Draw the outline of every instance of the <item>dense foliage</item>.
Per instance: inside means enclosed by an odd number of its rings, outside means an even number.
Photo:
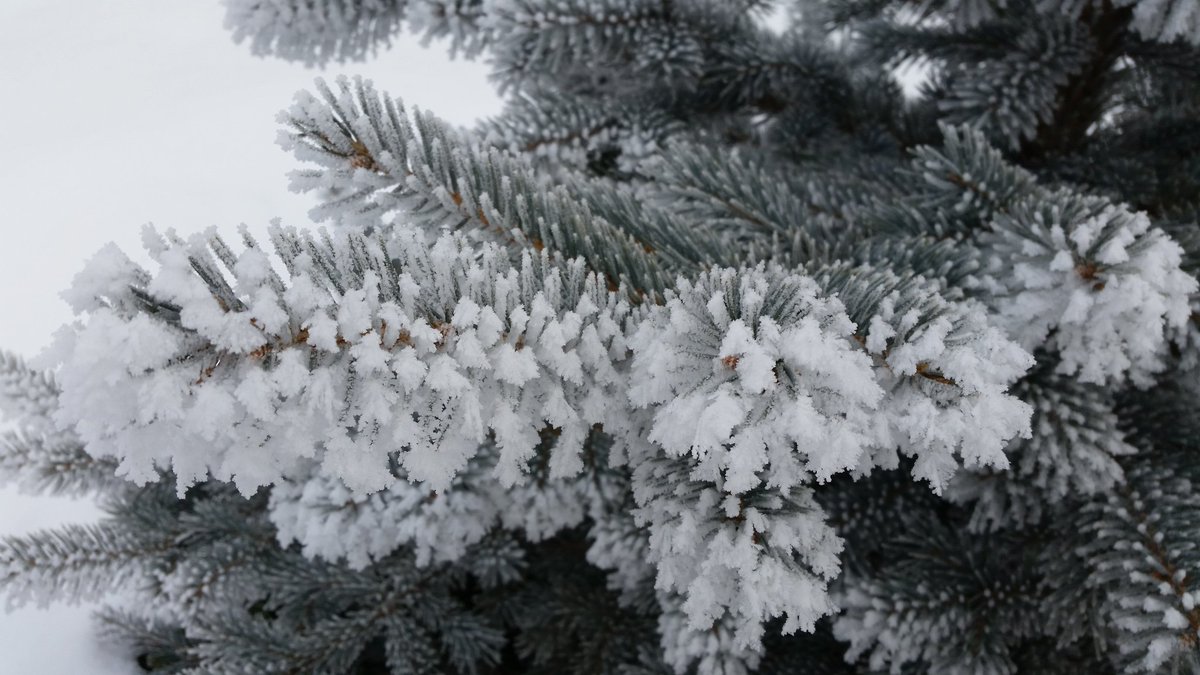
[[[146,230],[151,270],[109,247],[90,261],[66,296],[78,314],[35,368],[15,356],[0,360],[0,401],[16,421],[0,452],[2,475],[36,492],[95,494],[110,515],[100,522],[0,542],[0,586],[13,602],[110,597],[102,623],[128,643],[142,668],[155,673],[533,673],[1200,672],[1200,455],[1200,135],[1200,0],[795,0],[778,6],[759,0],[226,0],[230,30],[255,51],[314,64],[363,58],[410,29],[470,58],[487,58],[508,107],[473,130],[455,129],[354,78],[319,84],[281,115],[281,143],[303,163],[291,185],[320,199],[311,217],[327,229],[271,228],[269,245]],[[917,93],[904,94],[897,72],[924,77]],[[785,29],[764,21],[769,9],[787,10]]]

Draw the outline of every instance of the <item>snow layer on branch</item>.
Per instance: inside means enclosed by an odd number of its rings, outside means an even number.
[[[1058,371],[1091,383],[1114,383],[1128,379],[1140,387],[1152,384],[1152,375],[1163,370],[1167,333],[1182,329],[1190,314],[1189,295],[1197,290],[1197,281],[1180,269],[1182,249],[1158,228],[1152,228],[1146,215],[1102,200],[1060,192],[1047,198],[1021,202],[995,220],[990,240],[1012,274],[1002,280],[1008,290],[995,300],[996,308],[1016,339],[1030,349],[1043,344],[1059,353]]]
[[[761,645],[737,645],[728,617],[717,621],[709,628],[698,630],[691,625],[681,607],[681,598],[673,593],[659,591],[658,600],[662,610],[658,623],[664,661],[673,668],[676,675],[685,675],[694,664],[697,675],[747,675],[757,669],[764,652]]]
[[[648,437],[672,456],[690,455],[698,460],[698,474],[721,485],[731,494],[740,494],[764,484],[786,488],[815,479],[824,482],[837,472],[861,468],[865,448],[872,442],[872,415],[883,394],[872,373],[870,359],[849,339],[855,329],[838,300],[821,297],[819,287],[809,278],[758,269],[745,271],[723,270],[702,275],[695,283],[681,279],[665,309],[643,323],[631,341],[634,350],[630,395],[633,405],[653,408],[653,424]]]
[[[164,243],[156,253],[160,267],[144,293],[177,310],[176,318],[98,306],[64,346],[62,423],[75,426],[93,454],[119,457],[123,476],[141,482],[157,479],[157,469],[174,467],[181,491],[210,472],[249,493],[294,471],[304,458],[316,458],[358,495],[385,489],[396,481],[388,466],[395,454],[408,478],[442,491],[491,435],[500,450],[493,474],[506,486],[520,482],[544,426],[561,431],[548,465],[551,478],[572,475],[581,467],[579,455],[587,429],[606,420],[625,388],[613,362],[623,356],[621,320],[629,310],[577,261],[556,266],[546,257],[526,254],[516,267],[497,247],[471,248],[463,239],[446,235],[430,245],[413,233],[399,232],[388,243],[353,234],[322,242],[277,228],[272,235],[289,280],[279,280],[264,253],[253,245],[235,260],[221,241],[210,248],[233,272],[235,285],[227,283],[202,241]]]
[[[238,256],[218,239],[146,237],[160,268],[154,276],[108,255],[80,279],[86,318],[63,343],[63,423],[75,426],[94,454],[118,457],[123,475],[145,482],[173,467],[181,489],[211,473],[248,493],[265,484],[277,485],[271,512],[283,542],[298,541],[307,554],[365,565],[401,547],[412,547],[422,563],[455,558],[497,525],[537,540],[597,515],[589,480],[572,480],[584,466],[582,451],[596,424],[619,441],[608,461],[629,467],[634,521],[646,538],[625,542],[619,522],[590,555],[623,585],[636,584],[646,570],[617,559],[636,552],[655,568],[657,589],[678,599],[689,630],[701,634],[719,623],[734,649],[677,651],[690,659],[741,662],[759,651],[766,621],[783,617],[783,631],[808,630],[835,609],[826,585],[837,575],[842,544],[806,485],[895,463],[895,449],[918,456],[917,474],[939,488],[959,462],[1001,465],[1003,444],[1024,429],[1029,410],[1004,390],[1029,364],[1029,355],[985,324],[981,306],[946,301],[930,283],[865,267],[828,269],[817,279],[767,268],[713,271],[678,283],[665,305],[634,310],[577,260],[560,264],[527,252],[516,265],[499,249],[447,234],[431,242],[414,230],[395,228],[387,234],[309,237],[276,228],[272,234],[277,261],[252,243]],[[524,482],[530,464],[536,464],[539,481]]]
[[[456,559],[486,535],[495,516],[495,507],[485,490],[467,491],[449,489],[438,495],[407,481],[398,481],[388,488],[370,495],[354,495],[338,478],[318,475],[302,483],[283,481],[275,485],[271,492],[270,517],[277,528],[280,544],[286,547],[294,541],[301,544],[304,555],[334,561],[343,560],[354,569],[361,569],[405,545],[413,546],[419,564]]]
[[[814,280],[761,267],[742,271],[716,270],[691,281],[680,279],[666,305],[646,318],[630,340],[634,353],[630,377],[630,402],[651,412],[646,429],[632,428],[628,443],[637,521],[649,529],[649,558],[656,563],[658,590],[678,597],[688,626],[663,635],[677,668],[698,659],[704,672],[742,672],[721,666],[729,651],[701,649],[714,622],[722,626],[737,652],[757,653],[766,621],[785,616],[784,631],[811,630],[817,619],[833,611],[826,584],[837,572],[841,543],[803,484],[827,480],[835,472],[864,469],[872,439],[872,415],[882,396],[868,356],[851,340],[854,329],[838,300],[822,296]]]
[[[650,412],[644,429],[632,425],[626,441],[638,522],[649,529],[648,552],[657,569],[657,589],[678,596],[690,630],[702,632],[723,621],[739,651],[758,649],[766,620],[785,616],[784,631],[811,630],[816,620],[834,610],[826,583],[838,573],[841,544],[805,484],[825,481],[838,472],[864,473],[881,464],[896,466],[896,448],[917,457],[915,473],[940,490],[958,468],[957,454],[970,465],[1007,466],[1003,448],[1016,435],[1028,433],[1029,407],[1005,391],[1032,364],[1032,357],[988,324],[982,305],[950,302],[940,297],[934,284],[865,267],[828,267],[815,279],[761,267],[742,270],[715,270],[677,283],[664,306],[649,313],[631,337],[630,402]],[[856,326],[844,310],[848,305],[860,323]]]
[[[1003,449],[1012,438],[1029,434],[1030,407],[1006,391],[1034,362],[1030,355],[990,325],[984,307],[976,302],[950,302],[941,296],[938,285],[913,275],[901,276],[887,270],[841,265],[823,269],[817,276],[821,287],[842,299],[858,326],[855,339],[875,360],[874,376],[885,394],[872,421],[878,451],[872,463],[894,469],[898,462],[894,449],[916,458],[912,473],[940,494],[959,466],[958,456],[966,466],[1004,468],[1008,465]]]
[[[496,527],[522,532],[528,541],[538,542],[581,523],[587,511],[590,481],[572,478],[532,481],[506,488],[489,476],[497,460],[496,446],[487,444],[457,476],[451,486],[437,493],[407,480],[398,480],[386,489],[367,495],[352,493],[339,478],[317,472],[304,482],[282,481],[271,490],[270,518],[277,528],[281,546],[300,543],[305,556],[344,562],[359,570],[405,546],[414,550],[417,566],[458,560]]]
[[[640,462],[633,472],[634,496],[640,506],[635,514],[639,524],[649,528],[649,552],[658,569],[656,587],[661,591],[680,595],[689,630],[704,632],[720,621],[730,632],[737,651],[760,650],[765,621],[784,616],[783,632],[812,631],[817,620],[835,610],[827,589],[828,582],[838,573],[842,544],[808,489],[762,490],[746,496],[729,495],[711,482],[691,478],[698,473],[694,460],[658,458]]]

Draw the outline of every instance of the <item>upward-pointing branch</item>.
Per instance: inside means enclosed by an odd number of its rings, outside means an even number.
[[[429,115],[406,112],[402,103],[379,96],[368,81],[340,79],[335,91],[319,81],[320,98],[303,93],[282,119],[291,128],[281,134],[281,143],[302,159],[320,166],[292,174],[294,190],[323,192],[327,198],[313,216],[367,229],[385,226],[395,212],[402,212],[411,224],[483,231],[509,244],[549,251],[564,257],[583,257],[591,268],[605,276],[613,288],[623,283],[640,295],[659,297],[674,276],[695,266],[722,262],[720,250],[699,246],[695,229],[642,204],[629,193],[600,190],[581,178],[564,185],[548,186],[524,158],[493,148]]]

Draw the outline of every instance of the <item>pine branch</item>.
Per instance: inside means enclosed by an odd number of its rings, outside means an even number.
[[[14,482],[24,491],[32,494],[77,495],[97,492],[118,482],[114,476],[117,466],[116,462],[107,458],[96,458],[86,452],[77,438],[70,434],[54,432],[24,431],[9,431],[0,436],[0,482]]]
[[[1114,65],[1123,53],[1129,26],[1133,16],[1133,8],[1126,4],[1104,0],[1098,3],[1089,3],[1077,19],[1089,32],[1093,47],[1086,65],[1070,77],[1061,90],[1053,116],[1043,120],[1031,141],[1021,148],[1021,161],[1026,164],[1036,163],[1039,157],[1052,153],[1067,153],[1081,146],[1103,112]]]
[[[604,97],[588,98],[565,96],[552,89],[520,96],[511,101],[500,116],[483,124],[483,132],[488,141],[515,153],[531,155],[535,165],[553,175],[565,173],[568,168],[598,176],[625,179],[637,176],[639,161],[665,145],[668,138],[683,133],[687,127],[675,116],[657,105],[649,96],[640,105],[633,103],[615,105]]]
[[[784,177],[779,167],[769,166],[758,158],[737,153],[732,154],[710,145],[676,143],[654,166],[654,179],[650,188],[665,207],[728,236],[731,244],[748,251],[747,256],[774,259],[790,266],[799,266],[811,262],[836,260],[855,237],[852,222],[853,204],[846,204],[844,195],[824,193],[815,188]],[[764,246],[760,243],[767,237],[782,244]],[[766,249],[756,256],[758,246]],[[780,248],[783,255],[771,255]]]
[[[478,450],[487,433],[494,432],[501,452],[495,472],[508,486],[520,480],[543,423],[563,429],[552,466],[571,474],[589,426],[604,422],[614,402],[603,398],[620,386],[619,366],[622,323],[631,311],[622,293],[610,292],[576,260],[559,266],[527,252],[516,266],[495,247],[473,248],[460,238],[445,236],[430,249],[416,234],[394,234],[391,245],[356,233],[320,243],[312,237],[278,230],[271,235],[291,276],[282,294],[265,253],[251,246],[233,263],[238,291],[216,268],[201,240],[157,252],[162,268],[147,286],[147,293],[180,305],[184,328],[101,311],[82,340],[123,340],[129,331],[167,340],[168,350],[144,355],[117,349],[84,354],[67,366],[72,379],[63,403],[94,454],[122,457],[120,472],[139,481],[158,480],[157,467],[174,466],[181,490],[210,473],[235,480],[247,493],[299,468],[315,440],[328,450],[321,458],[358,491],[374,492],[397,480],[389,468],[392,438],[404,438],[406,476],[441,490]],[[147,416],[137,390],[154,391],[167,379],[188,397],[158,399],[159,413]],[[268,470],[238,450],[249,446],[275,456],[278,465]],[[138,439],[169,432],[173,443],[148,449]],[[87,374],[100,371],[124,373],[98,389]],[[125,388],[128,398],[113,397],[114,386]],[[307,377],[326,381],[325,387],[305,384]]]
[[[1193,669],[1200,661],[1200,609],[1196,609],[1191,582],[1197,562],[1194,531],[1198,522],[1192,485],[1187,479],[1166,474],[1162,455],[1149,455],[1128,464],[1129,485],[1119,487],[1108,499],[1091,504],[1081,512],[1079,554],[1091,572],[1090,582],[1103,592],[1112,639],[1119,645],[1120,663],[1129,670],[1153,671],[1160,668]]]
[[[259,55],[275,55],[286,59],[302,61],[306,66],[323,65],[334,60],[361,60],[374,53],[380,45],[387,46],[399,30],[410,0],[226,0],[225,26],[231,30],[235,42],[249,41],[252,53]]]
[[[133,652],[138,666],[149,672],[169,674],[181,673],[199,667],[197,659],[188,653],[195,643],[187,637],[182,625],[152,620],[130,611],[106,608],[97,613],[101,629],[105,636],[125,645]]]
[[[1024,545],[1020,539],[968,537],[930,518],[883,549],[885,567],[878,576],[848,579],[841,601],[847,612],[834,622],[834,636],[849,643],[848,661],[868,654],[871,669],[914,667],[936,673],[992,671],[1015,672],[1014,661],[1024,640],[1037,636],[1042,629],[1041,592],[1033,562],[1019,553]]]
[[[41,608],[53,601],[75,603],[96,598],[141,577],[143,566],[172,550],[174,542],[160,533],[132,531],[120,523],[104,522],[89,526],[70,525],[25,536],[9,536],[0,541],[0,589],[4,589],[10,607],[22,605],[32,600]]]
[[[29,367],[21,357],[8,352],[0,351],[0,412],[7,413],[21,424],[28,425],[41,425],[48,424],[54,410],[58,394],[58,387],[52,373],[45,371],[39,371]]]
[[[301,191],[336,188],[340,196],[315,211],[315,216],[367,227],[381,227],[385,213],[400,209],[413,223],[495,233],[505,242],[570,257],[582,256],[592,269],[607,276],[612,287],[622,283],[654,297],[667,287],[668,271],[688,258],[675,248],[689,237],[677,229],[666,233],[640,228],[637,221],[620,223],[634,229],[626,230],[596,214],[594,205],[562,186],[546,190],[527,162],[493,148],[485,148],[433,118],[418,114],[408,116],[400,103],[380,99],[369,83],[341,80],[338,95],[319,83],[324,101],[302,95],[288,117],[293,130],[284,143],[303,160],[318,163],[325,168],[293,174],[293,186]]]

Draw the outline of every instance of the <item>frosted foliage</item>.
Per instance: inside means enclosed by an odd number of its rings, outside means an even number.
[[[621,508],[601,510],[594,514],[596,518],[589,531],[590,545],[586,556],[589,563],[608,572],[607,586],[621,594],[621,598],[630,598],[649,580],[654,580],[655,569],[648,554],[649,543],[645,532],[638,526],[629,504],[622,504]]]
[[[901,533],[879,548],[879,568],[864,575],[851,573],[843,580],[837,599],[844,611],[833,622],[833,636],[850,644],[845,655],[846,662],[864,661],[870,672],[959,674],[1014,675],[1019,671],[1014,660],[1026,648],[1028,638],[1039,638],[1043,629],[1041,585],[1045,583],[1029,563],[1029,551],[1021,551],[1019,539],[973,537],[955,525],[933,519]]]
[[[911,282],[906,292],[895,291],[881,301],[863,341],[867,350],[877,359],[876,375],[887,394],[875,420],[884,449],[895,447],[914,457],[913,476],[928,481],[934,491],[940,493],[960,466],[958,458],[968,467],[1006,468],[1009,464],[1003,451],[1007,443],[1016,436],[1028,436],[1029,406],[1007,392],[1008,386],[1032,365],[1032,357],[989,324],[983,307],[975,303],[948,304],[920,279]],[[886,465],[892,463],[882,456],[876,462]]]
[[[232,37],[253,51],[317,65],[366,58],[408,29],[489,63],[508,108],[473,131],[453,127],[351,78],[318,84],[280,116],[280,142],[304,164],[290,179],[334,232],[270,229],[269,246],[146,230],[146,269],[111,245],[91,259],[64,296],[77,318],[60,332],[42,373],[0,353],[0,409],[20,418],[0,439],[0,475],[59,493],[103,489],[110,518],[92,526],[0,540],[0,586],[20,601],[98,594],[107,585],[142,589],[145,615],[174,625],[125,628],[168,668],[341,673],[380,660],[400,672],[520,670],[745,675],[755,672],[834,671],[827,657],[846,657],[846,671],[1008,674],[1028,669],[1166,672],[1200,656],[1200,536],[1192,432],[1200,327],[1193,172],[1195,97],[1187,90],[1200,34],[1200,0],[223,0]],[[913,100],[902,100],[896,67],[915,65],[927,83]]]
[[[376,231],[402,222],[404,227],[437,231],[445,227],[569,257],[583,257],[591,270],[618,284],[629,281],[637,291],[657,293],[669,283],[662,265],[668,260],[697,255],[690,228],[642,207],[608,182],[590,182],[577,176],[548,186],[545,176],[534,170],[529,157],[483,144],[478,136],[451,127],[431,116],[407,112],[400,101],[380,96],[368,81],[341,79],[334,90],[318,81],[319,98],[301,91],[291,109],[280,118],[291,130],[280,134],[280,143],[302,161],[317,166],[291,173],[291,186],[297,191],[318,193],[321,202],[310,214],[317,220],[331,220],[342,227]],[[655,244],[664,250],[655,254]]]
[[[313,65],[326,63],[332,60],[362,59],[381,43],[386,44],[400,29],[407,0],[224,0],[226,11],[225,22],[237,43],[249,39],[251,50],[256,54],[271,54]]]
[[[1008,289],[994,302],[1002,320],[1018,341],[1031,348],[1043,344],[1059,353],[1058,371],[1090,383],[1116,383],[1127,379],[1140,386],[1149,386],[1153,375],[1163,369],[1167,348],[1166,333],[1182,329],[1190,314],[1189,295],[1197,291],[1196,281],[1180,269],[1182,249],[1158,228],[1151,228],[1147,215],[1096,199],[1059,194],[1048,204],[1020,203],[994,223],[993,245],[1012,273],[1002,281]]]
[[[659,593],[659,601],[662,611],[658,623],[665,662],[672,667],[677,675],[694,672],[698,675],[748,675],[756,669],[762,656],[761,648],[749,649],[736,643],[727,620],[718,620],[709,628],[698,630],[692,627],[680,607],[679,598],[669,593]]]
[[[343,227],[373,228],[388,220],[393,212],[405,206],[405,191],[395,189],[398,176],[417,176],[407,165],[405,152],[416,147],[413,127],[401,108],[387,117],[403,119],[403,124],[395,129],[378,129],[371,116],[357,110],[346,80],[338,80],[339,90],[337,96],[319,81],[325,101],[305,91],[297,92],[293,106],[279,119],[304,127],[296,133],[279,133],[278,143],[286,150],[292,151],[300,161],[316,163],[319,167],[293,171],[289,176],[290,186],[295,192],[314,192],[322,197],[323,203],[309,212],[315,222],[330,220]],[[443,191],[434,198],[444,203],[453,201],[453,196]],[[337,113],[341,111],[358,114],[344,120]],[[388,152],[389,143],[400,152]],[[317,139],[315,146],[307,139]],[[384,117],[377,110],[376,117]]]
[[[1146,38],[1167,42],[1178,40],[1190,42],[1195,45],[1200,45],[1200,0],[1137,0],[1134,9],[1133,27]],[[1121,0],[1114,4],[1123,5],[1131,4],[1131,0]]]
[[[917,459],[913,466],[914,477],[927,481],[936,493],[941,491],[962,462],[970,466],[1007,466],[1002,449],[1015,436],[1028,434],[1029,407],[1007,393],[1007,389],[1032,363],[1032,357],[989,324],[983,306],[973,302],[951,302],[940,296],[938,284],[911,275],[903,276],[866,266],[832,265],[819,273],[818,282],[827,292],[841,298],[858,324],[853,341],[873,358],[873,376],[885,395],[871,418],[874,447],[869,466],[897,467],[896,449]]]
[[[61,423],[75,425],[93,454],[119,457],[123,476],[141,482],[157,479],[157,468],[173,467],[181,489],[209,474],[234,481],[246,494],[282,478],[309,457],[318,460],[358,495],[386,489],[397,480],[387,467],[394,453],[408,478],[443,491],[489,436],[500,449],[493,474],[505,487],[519,482],[545,425],[561,430],[549,466],[550,477],[571,475],[580,468],[579,454],[588,428],[605,420],[624,389],[613,359],[622,355],[620,318],[627,310],[576,262],[556,268],[543,257],[526,255],[516,267],[496,248],[473,249],[450,235],[428,245],[411,234],[397,234],[386,256],[380,242],[350,234],[323,248],[310,239],[278,230],[274,234],[290,276],[286,284],[277,277],[260,250],[251,246],[233,264],[236,288],[192,268],[208,269],[201,240],[164,246],[155,253],[161,268],[146,287],[149,294],[178,307],[178,324],[104,307],[94,310],[63,350]]]
[[[1148,673],[1162,672],[1175,660],[1189,660],[1193,658],[1187,648],[1192,642],[1200,638],[1200,631],[1192,627],[1188,622],[1196,620],[1193,611],[1180,611],[1176,604],[1177,598],[1150,597],[1131,599],[1122,602],[1122,608],[1129,614],[1116,622],[1117,627],[1132,633],[1151,632],[1166,629],[1167,634],[1150,638],[1144,646],[1144,651],[1129,670],[1133,672]],[[1194,594],[1187,594],[1187,602],[1193,606],[1196,601]]]
[[[560,172],[567,167],[582,171],[599,158],[615,154],[618,171],[627,173],[636,170],[641,163],[664,151],[661,143],[670,133],[678,131],[678,122],[657,111],[647,114],[638,109],[608,108],[596,104],[584,105],[559,99],[550,94],[541,94],[534,106],[530,101],[519,100],[506,109],[506,115],[495,121],[486,136],[488,143],[546,161],[545,166],[553,171]]]
[[[1083,507],[1090,520],[1082,530],[1084,545],[1076,552],[1091,564],[1092,579],[1097,585],[1109,582],[1106,610],[1117,632],[1117,647],[1127,673],[1194,672],[1197,663],[1191,647],[1200,637],[1200,592],[1195,589],[1196,562],[1195,541],[1198,530],[1195,515],[1195,495],[1191,481],[1172,475],[1172,468],[1141,465],[1129,477],[1129,487]],[[1167,529],[1169,523],[1178,523],[1175,529]]]
[[[246,552],[233,543],[228,541],[217,541],[204,547],[199,555],[181,556],[177,563],[154,571],[154,589],[137,589],[130,592],[131,602],[153,603],[161,616],[169,616],[178,621],[198,611],[216,611],[231,604],[253,603],[258,589],[247,583],[248,579],[238,579],[238,571],[231,574],[229,578],[221,578],[225,570],[239,570],[246,565]]]
[[[272,234],[279,264],[252,244],[236,257],[218,240],[146,236],[160,269],[152,275],[108,254],[81,277],[116,296],[133,280],[155,312],[141,312],[104,298],[84,305],[88,319],[63,339],[61,422],[75,426],[94,454],[119,458],[121,474],[136,481],[157,480],[161,468],[174,470],[180,490],[209,475],[232,480],[244,493],[275,483],[272,517],[284,542],[298,541],[308,554],[363,565],[405,545],[416,551],[420,562],[453,559],[495,526],[522,531],[534,542],[584,520],[590,481],[570,482],[583,468],[581,450],[594,425],[630,437],[625,457],[633,469],[637,520],[650,528],[645,550],[657,569],[657,584],[685,598],[682,608],[696,631],[724,620],[741,649],[757,648],[767,619],[786,616],[785,630],[808,629],[832,608],[825,585],[837,572],[841,543],[802,484],[861,467],[881,393],[870,358],[852,337],[854,328],[835,299],[822,298],[812,280],[757,270],[713,272],[695,285],[683,281],[669,306],[631,313],[621,291],[610,292],[577,262],[554,265],[544,256],[526,255],[518,266],[494,247],[473,248],[452,235],[428,242],[412,231],[396,230],[388,241],[351,233],[324,243],[277,228]],[[623,323],[642,324],[633,370],[640,386],[627,387]],[[661,408],[673,396],[691,406],[716,403],[703,417]],[[672,344],[694,361],[663,359],[646,348]],[[646,419],[630,416],[623,402],[630,396],[646,409]],[[527,464],[538,459],[540,481],[525,483]],[[696,487],[686,494],[672,489],[681,480]],[[698,359],[693,337],[708,341]],[[679,423],[701,432],[681,437]],[[481,487],[461,491],[462,480]]]
[[[627,61],[639,80],[622,78],[608,84],[627,97],[646,86],[647,81],[687,81],[698,77],[703,60],[704,21],[729,20],[720,16],[729,4],[706,1],[674,4],[668,8],[652,0],[557,0],[551,4],[526,0],[500,0],[490,5],[487,23],[494,40],[490,52],[497,66],[496,78],[505,86],[522,86],[527,79],[541,79],[556,75],[560,78],[592,78],[602,68]]]
[[[939,109],[946,113],[946,120],[954,123],[967,122],[987,131],[989,136],[1004,140],[1012,150],[1019,149],[1022,143],[1036,138],[1039,126],[1052,123],[1063,88],[1069,80],[1086,66],[1092,53],[1086,35],[1071,22],[1054,20],[1049,16],[1039,23],[1038,29],[1019,33],[1015,50],[998,59],[959,65],[947,75],[947,96],[938,102]]]
[[[51,374],[31,369],[20,357],[0,351],[0,423],[7,418],[20,418],[25,425],[43,426],[48,420],[56,405],[58,393],[57,387]]]
[[[635,405],[652,408],[654,423],[648,437],[672,456],[692,455],[697,461],[697,475],[721,483],[726,491],[736,495],[761,485],[786,488],[815,479],[819,483],[842,471],[864,472],[879,463],[894,465],[895,447],[918,458],[914,473],[940,491],[958,465],[956,454],[970,465],[1006,466],[1002,448],[1015,435],[1027,433],[1028,407],[1005,391],[1033,363],[1029,355],[988,324],[982,305],[946,303],[927,283],[912,280],[879,302],[863,328],[849,321],[841,302],[819,293],[820,287],[809,278],[758,269],[741,273],[711,272],[693,283],[680,280],[676,296],[634,335],[630,398]],[[861,269],[862,279],[839,288],[849,303],[860,303],[859,292],[877,287],[870,269]],[[901,285],[899,278],[884,276],[882,283]]]
[[[842,599],[846,610],[834,624],[834,635],[840,640],[851,643],[845,657],[849,661],[858,660],[865,654],[872,672],[886,672],[899,675],[919,663],[919,670],[934,675],[1016,675],[1016,667],[1007,653],[989,653],[989,644],[973,645],[974,653],[963,653],[953,649],[973,629],[971,613],[948,601],[954,592],[922,586],[917,597],[893,598],[894,591],[877,584],[867,584],[852,588]]]
[[[1005,390],[1029,366],[1030,356],[986,324],[981,305],[947,302],[925,281],[856,267],[849,276],[812,278],[771,268],[719,269],[678,281],[663,305],[628,306],[629,293],[587,273],[582,263],[527,252],[514,263],[506,251],[452,235],[431,238],[411,228],[316,238],[276,227],[271,258],[251,240],[237,256],[217,237],[145,236],[159,269],[153,275],[108,252],[87,269],[74,293],[85,316],[60,342],[62,395],[59,423],[74,426],[93,454],[118,458],[122,476],[145,483],[171,468],[181,490],[209,476],[234,482],[244,494],[274,484],[269,514],[282,544],[298,543],[306,555],[365,566],[404,547],[422,564],[456,560],[494,528],[521,532],[535,542],[592,519],[594,540],[588,556],[627,597],[652,577],[662,597],[676,598],[683,627],[671,633],[677,668],[696,660],[706,672],[740,672],[760,650],[766,622],[782,617],[784,633],[809,629],[835,609],[827,586],[838,573],[841,544],[808,486],[844,472],[862,475],[877,466],[895,466],[897,450],[917,457],[915,473],[938,490],[962,463],[1002,467],[1004,443],[1025,430],[1029,409]],[[628,486],[595,470],[601,461],[630,472]],[[598,430],[615,442],[606,458],[587,445]],[[862,316],[861,326],[850,320],[846,305]]]
[[[1192,319],[1171,331],[1168,339],[1180,349],[1180,358],[1176,367],[1182,371],[1196,371],[1200,366],[1200,294],[1193,294],[1191,301],[1191,313]]]
[[[485,446],[478,457],[458,475],[450,487],[438,493],[406,480],[398,480],[384,490],[367,495],[352,493],[339,478],[318,473],[304,482],[282,481],[272,488],[269,517],[277,529],[281,546],[299,542],[306,556],[344,562],[359,570],[405,546],[412,549],[418,565],[456,561],[497,526],[524,533],[528,540],[537,542],[582,522],[588,494],[573,479],[533,482],[506,488],[488,477],[496,459],[493,446]]]
[[[962,473],[957,476],[948,496],[957,501],[975,501],[972,527],[980,530],[1038,522],[1049,507],[1073,496],[1086,497],[1106,492],[1125,479],[1118,458],[1136,453],[1136,449],[1124,441],[1110,395],[1098,387],[1076,383],[1063,376],[1042,375],[1050,379],[1020,382],[1012,393],[1033,405],[1032,438],[1015,441],[1006,453],[1013,461],[1009,472]]]
[[[660,459],[642,462],[634,471],[634,495],[640,506],[636,514],[639,524],[649,528],[649,553],[657,568],[657,589],[679,594],[684,600],[681,606],[693,631],[705,631],[725,616],[737,647],[746,649],[759,645],[765,620],[780,616],[786,617],[783,632],[811,631],[816,620],[834,610],[826,585],[837,573],[842,542],[824,521],[824,514],[805,488],[788,492],[768,490],[747,498],[728,494],[709,482],[690,480],[692,461]]]
[[[419,564],[459,559],[469,546],[480,541],[494,524],[497,509],[486,493],[451,489],[436,494],[406,481],[398,481],[390,487],[370,495],[355,495],[337,478],[317,476],[303,483],[281,482],[272,489],[270,514],[282,546],[299,541],[305,555],[334,561],[345,560],[352,568],[359,569],[405,545],[413,547]]]
[[[648,554],[657,567],[657,588],[679,596],[690,630],[704,632],[721,620],[740,650],[760,645],[764,620],[785,615],[784,631],[811,630],[816,619],[834,610],[826,585],[837,572],[841,544],[804,484],[827,481],[838,472],[865,473],[882,461],[894,463],[896,447],[918,456],[915,472],[939,490],[957,467],[956,453],[972,465],[1005,466],[1002,450],[1008,439],[1027,430],[1028,407],[1004,392],[1031,363],[1029,355],[987,324],[981,305],[949,305],[918,278],[916,301],[897,292],[878,303],[865,331],[849,320],[842,302],[826,294],[814,279],[761,267],[744,271],[715,270],[690,281],[680,279],[666,303],[643,320],[631,339],[630,401],[650,413],[647,430],[631,427],[626,449],[631,459],[638,522],[649,528]],[[860,276],[827,282],[856,304],[880,285],[868,269]]]
[[[849,339],[855,329],[837,299],[820,298],[818,286],[809,278],[754,271],[739,273],[727,270],[705,275],[694,284],[680,279],[675,297],[634,335],[630,398],[634,405],[653,408],[653,424],[648,437],[672,456],[690,455],[697,460],[697,475],[722,484],[727,492],[738,495],[761,485],[787,488],[813,479],[826,482],[834,473],[860,468],[864,460],[864,449],[872,443],[872,415],[882,396],[867,356]]]
[[[485,27],[480,25],[484,12],[480,10],[484,0],[408,0],[407,22],[411,31],[422,35],[422,44],[426,45],[433,39],[442,40],[442,46],[448,49],[451,57],[461,54],[469,58],[477,56],[487,47],[491,37]]]

